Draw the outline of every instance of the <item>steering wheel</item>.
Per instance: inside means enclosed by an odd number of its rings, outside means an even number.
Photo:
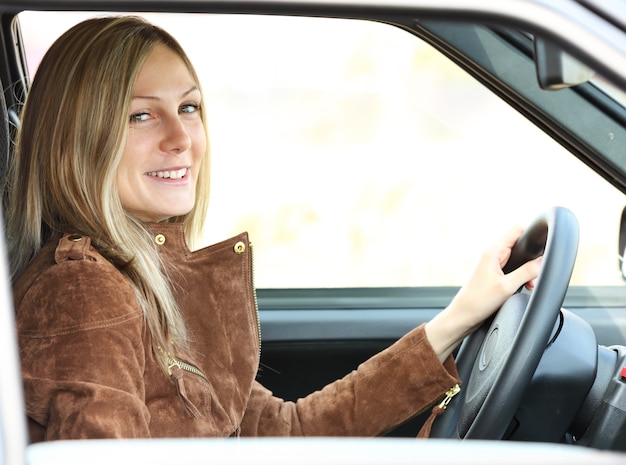
[[[503,269],[506,274],[524,263],[543,254],[544,258],[534,289],[530,294],[518,292],[508,299],[493,317],[484,322],[482,326],[463,341],[456,358],[457,367],[463,386],[460,394],[454,397],[443,414],[438,417],[432,427],[430,437],[466,439],[503,439],[545,350],[548,345],[568,287],[577,253],[579,232],[577,219],[571,211],[562,207],[555,207],[540,215],[524,232],[513,248],[509,260]]]

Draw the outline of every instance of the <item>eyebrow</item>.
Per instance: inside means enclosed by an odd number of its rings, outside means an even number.
[[[154,96],[146,96],[138,95],[136,96],[132,96],[132,99],[139,99],[156,100],[160,100],[160,97]],[[191,93],[195,91],[199,91],[199,90],[198,86],[194,86],[189,89],[181,94],[180,98],[184,98]]]

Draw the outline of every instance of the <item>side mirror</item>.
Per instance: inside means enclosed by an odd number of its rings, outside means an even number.
[[[546,90],[557,90],[563,88],[575,86],[587,82],[595,75],[594,71],[565,52],[553,43],[540,38],[535,37],[534,42],[534,57],[538,80],[540,87]]]

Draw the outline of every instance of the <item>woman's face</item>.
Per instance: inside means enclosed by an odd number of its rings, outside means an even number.
[[[167,46],[157,46],[147,58],[141,69],[133,89],[127,141],[117,175],[118,186],[122,207],[144,222],[156,222],[172,217],[186,214],[193,208],[199,168],[206,148],[205,131],[200,111],[201,99],[200,91],[182,59]]]

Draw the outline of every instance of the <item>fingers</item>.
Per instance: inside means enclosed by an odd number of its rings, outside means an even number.
[[[498,249],[498,260],[501,268],[505,265],[510,257],[512,249],[523,232],[524,228],[520,226],[515,226],[508,230],[497,245]]]
[[[507,231],[502,240],[502,243],[504,247],[512,248],[520,237],[524,230],[523,226],[516,225]]]
[[[485,258],[489,261],[489,255],[496,258],[499,266],[499,273],[502,279],[501,284],[506,293],[513,293],[523,285],[530,290],[534,288],[534,281],[539,272],[543,258],[542,257],[529,261],[506,275],[502,274],[501,270],[510,258],[512,249],[518,241],[524,230],[522,226],[514,226],[505,233],[499,242],[494,245],[490,252],[488,251]]]
[[[527,262],[509,273],[506,278],[509,282],[512,289],[517,289],[524,285],[528,289],[534,289],[534,279],[538,276],[541,266],[544,257],[542,256]]]

